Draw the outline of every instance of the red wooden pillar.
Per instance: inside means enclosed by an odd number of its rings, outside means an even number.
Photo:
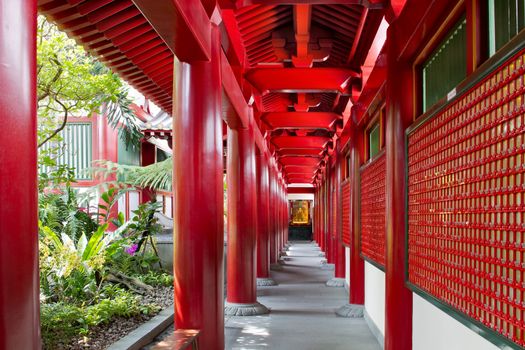
[[[155,163],[156,157],[156,146],[146,141],[141,143],[141,166],[145,166],[150,165]],[[155,196],[155,192],[148,188],[144,188],[141,192],[141,203],[145,203],[152,200]]]
[[[279,251],[282,251],[283,245],[283,232],[284,228],[283,219],[283,213],[282,192],[282,185],[281,180],[282,182],[281,176],[279,177],[278,194],[278,199],[279,221]]]
[[[280,182],[279,174],[277,174],[276,179],[275,197],[276,199],[275,203],[276,219],[276,237],[275,241],[276,247],[277,259],[279,260],[281,253],[281,229],[282,225],[281,218],[281,214],[280,191],[280,186],[279,182]]]
[[[257,315],[267,313],[268,309],[257,302],[256,287],[256,212],[255,147],[252,129],[228,129],[227,179],[228,183],[228,221],[227,298],[225,310],[225,315],[246,316]]]
[[[413,107],[413,74],[412,65],[398,59],[397,49],[401,48],[396,43],[396,28],[394,23],[388,30],[388,49],[387,59],[388,65],[386,99],[386,132],[385,136],[386,160],[386,262],[385,271],[386,275],[385,328],[385,350],[410,350],[412,346],[412,293],[405,285],[406,238],[405,233],[405,198],[406,194],[405,169],[406,160],[405,151],[405,129],[411,122],[414,114]]]
[[[173,125],[174,135],[174,187],[175,191],[174,204],[174,250],[175,324],[176,328],[201,330],[199,344],[203,349],[224,350],[223,277],[223,176],[220,59],[220,40],[218,26],[213,26],[212,32],[211,61],[180,62],[175,58],[175,96]]]
[[[327,248],[327,261],[330,265],[334,263],[334,258],[333,253],[334,247],[332,227],[332,220],[333,222],[332,213],[332,200],[333,192],[332,194],[333,178],[333,170],[330,165],[331,161],[329,158],[327,166],[328,168],[326,183],[327,187],[326,196],[326,206],[327,210],[326,215],[326,226]]]
[[[360,177],[360,162],[361,152],[364,146],[363,145],[362,133],[356,131],[356,127],[351,126],[352,133],[349,146],[349,155],[350,159],[349,168],[349,174],[351,183],[350,206],[350,228],[351,232],[350,265],[349,303],[343,306],[336,311],[336,315],[344,317],[363,317],[363,313],[365,297],[364,288],[364,261],[360,256],[359,239],[360,241],[360,226],[359,219],[360,211],[359,207]]]
[[[314,200],[313,219],[313,241],[319,244],[318,235],[318,214],[317,216],[318,210],[318,201],[319,191],[317,185],[314,190]]]
[[[276,267],[278,260],[277,239],[276,241],[278,222],[277,218],[276,197],[276,186],[275,173],[275,169],[272,165],[269,172],[270,178],[270,203],[269,203],[271,223],[270,230],[270,264]]]
[[[281,250],[284,249],[285,241],[285,234],[286,222],[285,201],[284,186],[284,182],[281,175],[280,188],[280,203],[281,223]]]
[[[342,227],[341,214],[342,216],[341,207],[341,158],[337,152],[334,155],[336,160],[333,177],[333,187],[334,189],[333,194],[336,200],[331,202],[335,204],[335,208],[331,208],[336,212],[335,218],[336,222],[335,222],[334,255],[334,263],[335,265],[334,278],[326,282],[327,286],[336,287],[344,287],[345,279],[345,269],[346,265],[345,256],[345,249],[342,243],[341,234]]]
[[[257,154],[257,160],[257,226],[257,286],[271,286],[276,285],[275,281],[270,278],[270,228],[269,221],[270,217],[269,184],[269,176],[268,161],[265,154]]]
[[[320,193],[321,191],[320,200],[320,244],[322,252],[326,253],[326,237],[325,233],[326,211],[325,200],[326,188],[326,184],[324,180],[321,180],[321,188]]]
[[[0,138],[0,323],[0,350],[18,349],[40,349],[39,305],[37,202],[36,77],[36,0],[20,1],[0,0],[0,39],[1,43],[0,56],[0,120],[10,136]]]

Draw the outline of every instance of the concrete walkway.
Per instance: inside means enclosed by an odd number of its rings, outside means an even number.
[[[271,314],[263,316],[241,317],[231,317],[226,320],[226,350],[237,350],[267,349],[276,350],[335,350],[339,349],[352,350],[379,350],[380,346],[370,331],[364,319],[348,319],[335,316],[334,310],[348,301],[348,296],[344,288],[336,288],[326,287],[324,283],[333,276],[333,270],[321,270],[321,258],[317,246],[313,244],[296,242],[290,247],[289,258],[282,271],[272,271],[272,276],[280,285],[273,287],[258,287],[258,301],[271,309]]]

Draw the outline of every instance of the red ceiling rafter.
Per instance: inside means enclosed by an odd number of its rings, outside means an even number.
[[[249,70],[244,77],[261,93],[264,94],[271,91],[280,92],[340,92],[342,93],[347,92],[351,78],[359,77],[359,73],[350,69],[338,68],[255,68]]]
[[[333,5],[339,4],[352,5],[360,5],[369,8],[382,9],[387,6],[387,0],[283,0],[218,0],[222,8],[241,8],[247,6],[251,6],[257,4],[261,4],[272,5],[281,4],[285,5],[304,4],[316,5],[320,4]]]
[[[283,157],[292,157],[296,156],[313,157],[321,157],[323,152],[315,149],[293,149],[288,148],[288,149],[277,150],[277,156],[282,158]]]
[[[351,96],[354,103],[358,101],[362,85],[379,84],[378,74],[370,73],[370,68],[362,69],[385,12],[392,18],[405,1],[366,0],[218,0],[222,10],[223,55],[221,63],[225,98],[224,115],[231,127],[254,126],[257,145],[262,150],[268,149],[278,158],[287,182],[312,183],[324,164],[342,130],[343,121],[340,117],[347,108]],[[210,30],[210,17],[214,2],[193,2],[178,0],[38,0],[39,11],[55,22],[75,40],[150,99],[169,113],[172,109],[173,69],[173,52],[182,61],[209,58]],[[252,109],[247,105],[250,100],[254,103]]]
[[[279,159],[279,161],[283,166],[292,165],[296,165],[300,166],[305,165],[310,165],[314,167],[318,166],[321,160],[320,158],[307,157],[303,157],[298,156],[294,157],[283,157]]]
[[[141,92],[147,97],[166,111],[171,112],[172,102],[173,56],[168,54],[170,50],[157,34],[131,0],[117,0],[113,1],[103,0],[75,1],[71,0],[38,0],[38,6],[39,12],[55,23],[71,37],[84,47]]]
[[[276,136],[271,139],[271,142],[279,149],[291,148],[294,149],[299,149],[303,148],[308,149],[323,149],[326,145],[331,139],[327,137],[317,136]]]
[[[334,122],[342,117],[337,114],[328,112],[274,112],[272,113],[266,113],[261,116],[261,119],[268,124],[270,130],[275,129],[324,129],[331,130]]]

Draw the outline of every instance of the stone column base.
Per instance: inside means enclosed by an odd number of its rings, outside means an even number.
[[[344,287],[345,281],[345,279],[343,278],[332,278],[326,282],[326,286],[331,287]]]
[[[322,263],[320,268],[323,270],[333,270],[335,269],[335,265],[330,263]]]
[[[336,315],[340,317],[351,318],[362,318],[364,315],[364,306],[362,305],[350,304],[346,304],[341,307],[335,311]]]
[[[270,265],[270,269],[274,271],[282,271],[284,269],[282,265],[283,264],[277,263]]]
[[[269,313],[269,309],[263,305],[258,302],[251,304],[244,304],[232,303],[226,302],[224,312],[226,316],[253,316],[267,314]]]
[[[271,278],[257,278],[257,286],[274,286],[278,285],[276,281]]]

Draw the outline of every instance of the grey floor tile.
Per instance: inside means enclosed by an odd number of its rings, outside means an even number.
[[[348,296],[344,288],[328,288],[323,284],[333,276],[333,270],[322,270],[318,247],[312,244],[311,243],[293,243],[288,253],[290,260],[286,262],[283,271],[272,271],[272,276],[280,285],[275,287],[259,287],[257,300],[271,309],[270,315],[250,317],[231,317],[226,320],[226,350],[257,350],[261,349],[284,350],[379,350],[380,346],[373,336],[363,319],[347,319],[336,317],[333,310],[348,302]]]

